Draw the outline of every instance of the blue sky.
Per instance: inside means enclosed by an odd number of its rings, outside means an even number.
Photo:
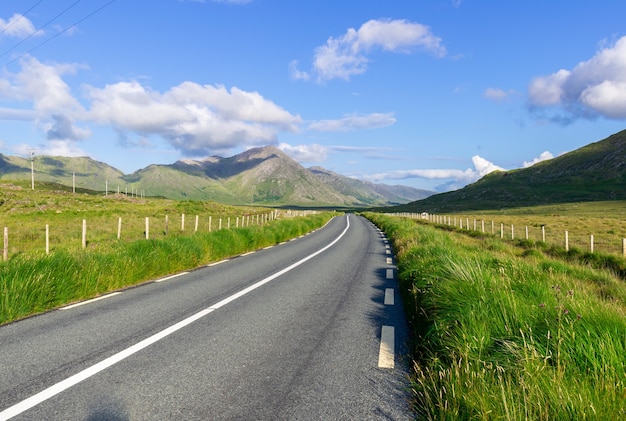
[[[230,156],[252,147],[275,145],[307,167],[317,165],[350,177],[440,191],[459,188],[495,169],[514,169],[582,147],[626,128],[626,1],[374,0],[345,1],[307,0],[193,0],[3,0],[0,4],[0,154],[28,156],[30,148],[38,155],[89,156],[129,174],[150,164],[170,164],[180,159],[200,159],[213,155]]]

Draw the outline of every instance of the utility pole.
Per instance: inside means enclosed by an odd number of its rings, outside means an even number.
[[[31,189],[34,190],[34,165],[35,149],[33,148],[28,149],[30,157],[31,163]]]

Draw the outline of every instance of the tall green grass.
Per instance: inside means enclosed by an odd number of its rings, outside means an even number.
[[[614,273],[568,262],[524,249],[489,236],[469,236],[404,219],[369,213],[368,216],[391,237],[397,254],[400,285],[412,327],[414,359],[413,388],[416,410],[423,418],[432,420],[483,419],[533,420],[580,419],[625,419],[626,409],[626,285]]]
[[[5,262],[0,262],[0,324],[54,308],[72,302],[93,297],[111,291],[188,269],[284,241],[318,228],[327,222],[334,214],[329,212],[311,216],[279,220],[263,225],[256,225],[243,228],[196,234],[184,237],[176,237],[154,240],[140,240],[132,242],[120,242],[104,250],[92,250],[82,251],[60,250],[47,255],[18,255]]]

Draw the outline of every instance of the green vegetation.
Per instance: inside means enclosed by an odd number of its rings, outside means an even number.
[[[445,213],[474,210],[504,209],[524,206],[591,201],[603,201],[626,200],[626,173],[623,166],[626,161],[626,129],[603,140],[588,145],[553,159],[541,162],[527,168],[505,171],[495,171],[485,176],[476,182],[458,190],[434,195],[422,200],[380,211],[385,212],[416,212]]]
[[[321,213],[306,217],[283,218],[263,224],[235,227],[235,219],[243,214],[268,213],[268,209],[230,207],[208,202],[180,202],[162,199],[134,199],[88,194],[73,194],[56,190],[59,186],[50,186],[53,190],[33,192],[14,185],[4,185],[0,197],[0,219],[24,226],[37,219],[39,224],[49,217],[56,216],[55,225],[87,216],[89,220],[104,219],[120,214],[126,219],[132,214],[153,215],[164,211],[191,214],[212,211],[226,219],[232,217],[231,229],[217,230],[217,221],[213,231],[203,230],[183,234],[178,228],[146,240],[141,231],[137,238],[117,241],[99,238],[86,248],[58,246],[49,254],[34,251],[12,254],[8,260],[0,263],[0,324],[41,312],[72,302],[89,298],[111,291],[200,266],[208,263],[281,242],[311,231],[327,222],[335,214],[330,212]],[[59,244],[68,244],[67,240],[61,240]]]
[[[570,249],[582,252],[590,251],[590,236],[594,235],[594,251],[616,255],[623,255],[622,242],[626,235],[626,226],[622,222],[626,217],[626,201],[567,203],[529,207],[456,213],[445,215],[450,217],[453,226],[460,227],[461,219],[464,228],[474,229],[474,220],[477,224],[476,230],[481,231],[484,222],[485,232],[492,233],[492,221],[494,234],[500,236],[500,230],[503,229],[502,238],[512,239],[511,224],[514,228],[514,238],[519,239],[526,239],[526,230],[528,230],[528,240],[539,243],[543,241],[544,233],[546,245],[564,247],[564,233],[568,230],[568,240]]]
[[[626,286],[613,270],[593,268],[589,259],[566,253],[553,247],[548,255],[529,241],[503,241],[493,235],[450,229],[409,219],[379,214],[366,214],[391,237],[397,256],[400,286],[413,334],[412,346],[414,359],[413,388],[416,411],[427,420],[481,419],[623,419],[626,414]],[[616,258],[609,264],[595,266],[625,267],[624,259]]]

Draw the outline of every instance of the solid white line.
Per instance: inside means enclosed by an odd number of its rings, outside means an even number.
[[[394,277],[394,273],[393,269],[387,269],[386,272],[386,279],[393,279]]]
[[[242,257],[250,255],[255,253],[255,251],[251,251],[240,255],[240,257]]]
[[[92,299],[80,302],[63,307],[59,308],[61,310],[66,310],[81,306],[87,304],[88,304],[104,299],[109,298],[116,295],[121,294],[121,292],[115,292],[108,294]]]
[[[382,326],[381,335],[381,339],[379,353],[378,368],[394,368],[395,339],[395,330],[393,326]]]
[[[350,226],[349,216],[346,216],[347,226],[337,238],[321,249],[270,276],[219,302],[177,323],[102,361],[54,385],[0,412],[0,421],[7,420],[35,406],[98,373],[147,347],[233,301],[297,267],[328,249],[338,242],[346,234]]]
[[[190,273],[188,272],[181,272],[181,273],[173,275],[163,278],[155,280],[156,283],[166,281],[180,276]]]
[[[386,305],[394,305],[394,289],[392,288],[388,288],[385,290],[384,303]]]
[[[226,262],[230,260],[229,259],[226,259],[212,263],[206,266],[209,267],[210,267],[218,265]]]
[[[270,249],[274,247],[274,245],[269,245],[271,246],[264,247],[263,250],[265,250]]]

